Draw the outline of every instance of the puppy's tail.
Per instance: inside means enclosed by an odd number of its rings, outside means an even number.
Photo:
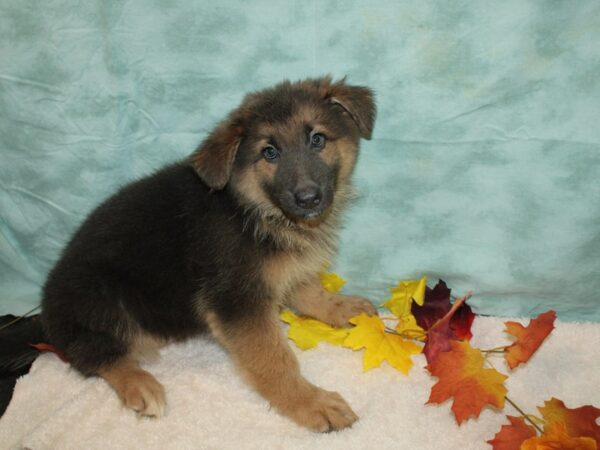
[[[27,317],[18,317],[11,315],[0,316],[0,417],[4,413],[10,401],[17,378],[27,373],[32,363],[41,351],[31,345],[46,342],[39,314]]]

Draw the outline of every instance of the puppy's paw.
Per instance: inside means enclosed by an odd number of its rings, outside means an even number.
[[[337,295],[332,298],[332,303],[323,321],[335,327],[343,327],[349,325],[349,319],[364,313],[370,316],[377,315],[377,311],[374,305],[368,300],[362,297],[356,296]]]
[[[152,375],[145,371],[139,370],[126,379],[119,394],[125,407],[135,410],[141,416],[161,418],[164,414],[166,401],[164,388]]]
[[[295,422],[316,432],[327,432],[339,430],[350,426],[359,418],[353,411],[343,398],[337,393],[324,390],[316,387],[311,396],[300,400],[288,413]]]

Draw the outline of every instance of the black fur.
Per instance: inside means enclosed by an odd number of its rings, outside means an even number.
[[[280,252],[303,252],[302,246],[295,248],[290,242],[309,242],[313,247],[324,246],[324,233],[333,228],[325,221],[311,228],[283,218],[291,207],[280,200],[280,192],[292,189],[303,176],[318,183],[329,192],[331,204],[338,182],[339,163],[326,164],[317,154],[306,155],[304,136],[313,123],[301,123],[296,131],[277,134],[289,160],[280,164],[272,182],[258,186],[281,214],[281,220],[262,222],[266,213],[229,182],[232,173],[241,175],[260,160],[260,148],[256,148],[258,126],[262,124],[277,126],[288,121],[303,105],[314,109],[314,121],[326,124],[332,142],[343,136],[353,142],[347,151],[356,154],[359,137],[371,132],[374,106],[371,98],[360,89],[323,79],[293,84],[285,82],[272,89],[249,95],[238,109],[214,130],[191,158],[165,168],[122,189],[92,212],[72,238],[48,278],[43,290],[42,321],[50,342],[65,353],[75,368],[88,376],[128,355],[135,335],[146,334],[168,340],[180,340],[206,331],[205,312],[215,313],[222,323],[234,326],[274,307],[273,290],[262,276],[262,263]],[[286,233],[286,239],[278,239],[280,233]],[[360,95],[349,96],[357,89]]]
[[[243,228],[243,212],[226,191],[211,192],[188,164],[178,163],[124,188],[93,212],[74,236],[49,276],[44,289],[42,318],[50,341],[68,355],[73,365],[84,373],[92,374],[100,367],[116,360],[127,352],[127,339],[138,326],[144,331],[162,337],[181,339],[203,332],[204,328],[193,300],[199,290],[211,291],[209,308],[231,322],[255,310],[247,302],[261,303],[262,292],[253,261],[275,250],[270,244],[257,247],[251,232]]]

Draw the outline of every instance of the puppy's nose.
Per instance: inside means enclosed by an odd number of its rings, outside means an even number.
[[[317,206],[321,201],[322,196],[320,189],[316,186],[306,186],[308,187],[303,187],[295,191],[294,195],[296,204],[302,208],[307,209],[313,208]]]

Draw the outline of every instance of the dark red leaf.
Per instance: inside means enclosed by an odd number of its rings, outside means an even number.
[[[451,291],[443,280],[439,280],[438,284],[433,289],[427,288],[426,291],[423,306],[419,306],[416,302],[412,302],[411,311],[417,320],[417,324],[426,331],[430,330],[434,324],[446,316],[452,307],[450,300]],[[470,340],[472,336],[471,331],[471,326],[474,320],[475,316],[469,305],[463,302],[450,318],[448,333],[443,329],[431,334],[433,340],[438,340],[450,333],[447,339]],[[446,344],[442,347],[448,348]]]
[[[439,353],[449,351],[451,348],[450,340],[457,340],[455,334],[451,328],[452,321],[455,315],[464,305],[466,301],[472,294],[468,292],[467,296],[456,301],[452,307],[443,318],[439,320],[428,329],[427,340],[423,350],[429,365],[438,357]]]
[[[462,340],[466,340],[468,341],[472,338],[471,327],[475,317],[475,315],[472,311],[470,306],[465,302],[461,306],[456,312],[452,318],[450,323],[450,327],[454,333],[457,339]]]
[[[411,311],[415,317],[419,326],[425,330],[429,330],[438,320],[442,319],[451,308],[450,299],[451,290],[448,289],[444,281],[439,280],[438,284],[431,290],[428,286],[426,289],[423,306],[419,306],[416,302],[412,302]]]

